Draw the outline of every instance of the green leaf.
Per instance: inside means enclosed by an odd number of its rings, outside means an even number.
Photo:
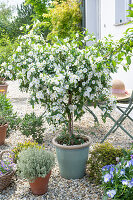
[[[103,200],[108,200],[108,197],[107,196],[103,196]]]
[[[132,57],[128,56],[126,58],[128,64],[130,65],[131,63],[131,58]]]
[[[113,60],[112,59],[112,63],[114,67],[116,66],[116,62]]]

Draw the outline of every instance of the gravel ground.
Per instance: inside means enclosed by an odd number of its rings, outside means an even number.
[[[0,200],[22,200],[20,199],[27,200],[42,200],[44,199],[51,200],[102,200],[102,193],[101,189],[97,186],[93,184],[88,181],[88,175],[86,174],[83,179],[69,180],[64,179],[60,176],[57,161],[55,167],[52,171],[52,174],[49,183],[48,192],[44,195],[38,196],[32,195],[31,190],[30,192],[29,184],[26,180],[22,180],[16,177],[14,177],[12,182],[8,188],[4,190],[0,193]],[[99,108],[92,108],[99,120],[99,125],[95,124],[92,116],[87,111],[84,115],[81,120],[74,123],[74,126],[82,131],[86,134],[91,137],[92,142],[91,143],[90,149],[92,149],[94,144],[101,141],[104,136],[111,126],[113,124],[111,120],[107,119],[106,123],[103,123],[100,116],[101,112]],[[10,99],[13,105],[14,110],[18,112],[18,115],[23,116],[26,112],[30,113],[32,110],[32,108],[28,102],[29,95],[26,93],[21,93],[19,90],[17,81],[14,82],[8,81],[9,86],[8,89],[8,95],[7,95]],[[118,128],[116,132],[111,134],[108,138],[108,141],[112,143],[115,146],[128,147],[132,141],[129,137]],[[30,139],[21,134],[18,130],[17,132],[12,132],[9,138],[6,138],[6,141],[4,145],[0,146],[0,150],[11,150],[15,146],[16,146],[18,142],[23,142]],[[48,124],[45,122],[44,126],[47,128],[44,134],[44,143],[46,149],[51,150],[55,153],[55,149],[52,143],[52,139],[55,135],[50,132],[48,128]],[[127,130],[129,130],[132,135],[133,130],[131,122],[127,118],[123,124]],[[43,112],[43,108],[37,105],[34,111],[38,114]],[[116,111],[112,111],[113,116],[117,118],[120,114]]]

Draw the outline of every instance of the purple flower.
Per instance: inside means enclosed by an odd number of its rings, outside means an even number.
[[[133,177],[129,183],[130,186],[133,187]]]
[[[132,162],[131,164],[131,161],[127,161],[127,163],[125,167],[126,167],[126,168],[131,166]]]
[[[113,168],[112,166],[110,169],[110,174],[113,175],[113,173],[115,170],[114,166]]]
[[[127,180],[122,180],[122,184],[124,185],[128,185],[129,181]]]
[[[131,159],[133,159],[133,154],[129,156],[131,156]]]
[[[107,193],[108,197],[114,198],[113,197],[115,196],[116,192],[116,190],[108,190]]]
[[[118,169],[116,168],[115,167],[116,173],[118,173]]]
[[[6,166],[4,162],[1,160],[1,166],[4,168]]]
[[[125,171],[126,170],[122,169],[121,168],[120,175],[125,175]]]
[[[3,174],[0,170],[0,176],[3,175]]]
[[[109,182],[109,181],[111,178],[112,177],[111,174],[107,173],[109,174],[104,175],[104,181],[105,183]]]
[[[107,165],[102,168],[103,171],[109,170],[110,168],[116,166],[114,165],[110,164],[112,165]]]

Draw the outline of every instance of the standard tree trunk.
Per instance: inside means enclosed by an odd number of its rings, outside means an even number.
[[[69,113],[68,116],[68,130],[70,135],[72,136],[73,132],[73,113]],[[69,96],[68,105],[71,105],[72,103],[72,95],[69,90]]]

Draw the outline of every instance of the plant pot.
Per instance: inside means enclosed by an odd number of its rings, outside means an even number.
[[[48,188],[48,184],[51,173],[51,171],[43,178],[44,177],[39,177],[34,180],[34,182],[29,182],[31,190],[34,195],[41,195],[47,192]]]
[[[4,84],[0,84],[0,93],[6,94],[7,92],[8,84],[6,83]]]
[[[7,173],[0,175],[0,192],[5,189],[9,186],[12,180],[13,175],[15,174],[15,170],[13,169],[12,171],[8,171]],[[0,162],[3,161],[4,161],[3,156],[3,155],[7,153],[8,157],[10,153],[10,159],[12,156],[14,162],[14,153],[13,152],[8,150],[5,150],[1,152],[0,155]]]
[[[85,143],[80,145],[76,145],[70,146],[62,145],[58,144],[55,136],[52,141],[56,148],[57,161],[58,159],[60,173],[63,178],[70,179],[77,179],[81,178],[85,175],[86,167],[86,163],[88,159],[88,155],[90,143],[90,139],[87,137],[84,138],[88,138],[88,142]]]
[[[0,128],[0,145],[3,145],[5,141],[7,128],[8,126],[6,123],[5,125],[1,125]]]

